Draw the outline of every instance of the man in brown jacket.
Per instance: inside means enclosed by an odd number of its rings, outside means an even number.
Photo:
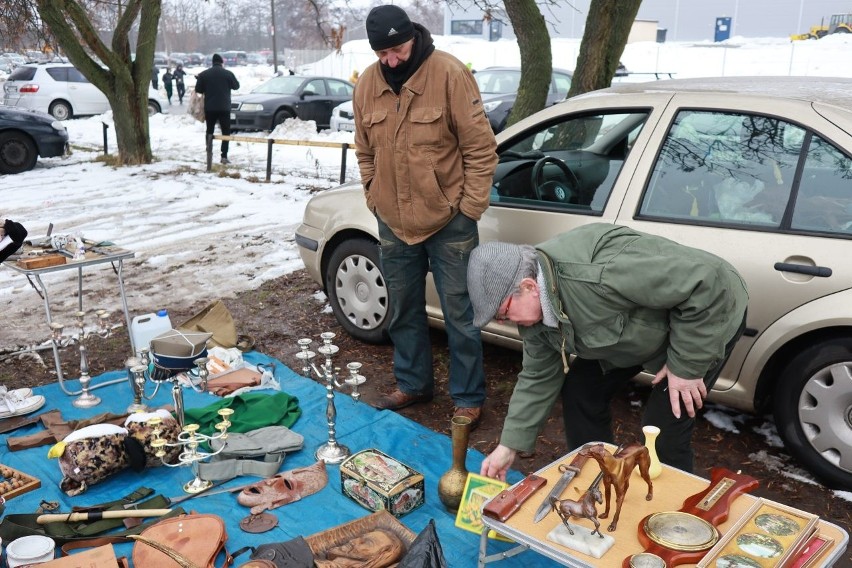
[[[420,24],[412,23],[405,12],[395,5],[373,7],[366,20],[367,35],[379,61],[368,67],[360,77],[354,96],[356,152],[368,206],[378,219],[382,264],[391,302],[389,333],[394,345],[394,372],[398,386],[375,405],[379,408],[396,409],[431,400],[435,386],[425,304],[425,278],[431,269],[441,301],[450,349],[449,386],[455,414],[467,416],[478,426],[485,397],[480,331],[472,324],[473,312],[467,288],[468,255],[478,243],[477,222],[488,205],[492,177],[497,163],[496,142],[483,108],[477,84],[466,66],[450,54],[435,50],[429,31]]]

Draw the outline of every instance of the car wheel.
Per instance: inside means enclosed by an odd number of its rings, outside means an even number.
[[[281,110],[276,112],[273,118],[272,129],[281,124],[288,118],[294,118],[294,115],[290,112],[285,110]]]
[[[371,343],[380,343],[387,340],[387,329],[389,321],[389,296],[386,282],[380,267],[378,246],[373,242],[363,239],[352,239],[343,242],[333,251],[326,270],[325,281],[333,313],[343,328],[352,336],[360,340]]]
[[[794,357],[782,372],[774,396],[774,413],[777,428],[789,451],[813,473],[835,487],[848,489],[852,488],[852,336],[820,342],[804,350]]]
[[[49,108],[49,113],[58,120],[68,120],[74,115],[70,104],[65,101],[56,101],[51,104]]]
[[[154,102],[156,101],[149,100],[148,103],[147,108],[148,106],[148,112],[149,116],[151,116],[157,114],[161,112],[161,109],[158,103]]]
[[[18,132],[5,132],[0,135],[0,173],[7,174],[15,174],[30,170],[35,166],[37,160],[38,154],[36,146],[32,139],[24,133]]]

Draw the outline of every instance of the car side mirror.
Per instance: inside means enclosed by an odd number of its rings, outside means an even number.
[[[302,93],[300,98],[304,100],[306,97],[311,96],[316,96],[316,93],[312,91],[308,90],[307,90]]]

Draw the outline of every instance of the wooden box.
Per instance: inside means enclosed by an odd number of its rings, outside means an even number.
[[[316,558],[325,559],[327,550],[340,546],[374,530],[383,530],[394,534],[401,540],[407,552],[416,537],[414,533],[386,511],[379,511],[369,515],[306,537],[305,540]]]
[[[58,265],[62,265],[66,263],[66,256],[59,254],[49,254],[33,257],[23,257],[17,260],[17,266],[26,270],[30,270],[49,267]]]
[[[386,510],[396,517],[400,517],[425,503],[425,491],[423,475],[376,449],[368,449],[354,454],[341,464],[340,469],[342,493],[370,511]]]

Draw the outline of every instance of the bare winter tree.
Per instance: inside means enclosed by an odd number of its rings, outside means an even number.
[[[93,11],[101,3],[73,0],[37,0],[38,13],[49,28],[68,58],[107,98],[112,109],[120,161],[124,164],[150,163],[152,159],[149,138],[147,95],[152,72],[153,57],[161,11],[161,0],[126,0],[122,2],[121,11],[114,23],[111,44],[104,44],[93,21],[99,13]],[[130,33],[135,26],[138,30],[135,48],[135,59],[131,57]]]
[[[628,36],[642,0],[592,0],[570,89],[568,95],[569,97],[586,92],[610,86],[626,44]]]
[[[545,20],[535,0],[505,0],[504,4],[517,38],[521,61],[521,75],[518,96],[506,123],[509,126],[544,108],[552,74],[552,55],[550,38]]]

